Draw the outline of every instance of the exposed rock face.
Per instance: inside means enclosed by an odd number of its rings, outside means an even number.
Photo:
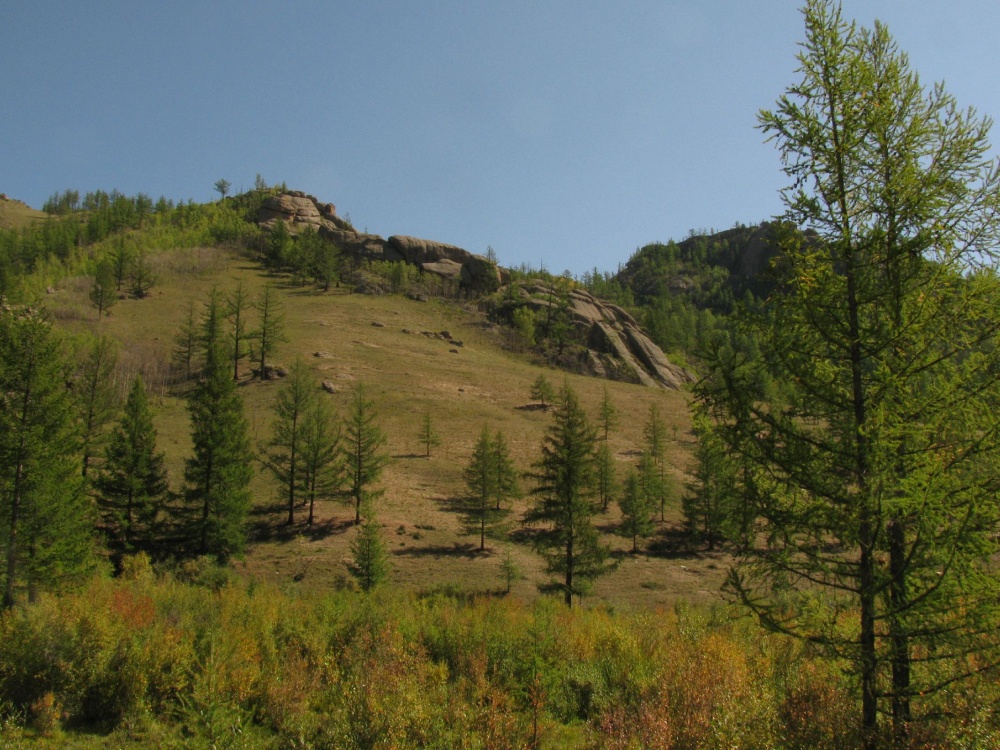
[[[651,386],[680,389],[686,384],[694,382],[693,375],[670,361],[662,351],[641,329],[633,318],[620,307],[603,302],[583,290],[569,291],[568,299],[563,300],[572,327],[580,334],[588,349],[588,367],[594,374],[606,377],[614,377]],[[546,312],[550,305],[560,306],[559,293],[544,284],[537,283],[522,289],[523,303],[537,311]],[[605,360],[595,355],[605,355]]]

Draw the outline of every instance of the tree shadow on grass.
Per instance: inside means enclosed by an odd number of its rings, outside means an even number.
[[[462,557],[468,559],[472,559],[483,556],[490,556],[490,550],[480,550],[478,544],[455,542],[449,545],[410,546],[392,551],[394,555],[410,557],[432,557],[436,558],[449,557]]]
[[[288,542],[300,537],[313,541],[344,533],[355,526],[353,518],[348,517],[315,519],[312,525],[307,524],[308,509],[304,507],[296,507],[296,522],[290,525],[286,523],[287,517],[287,506],[282,504],[256,506],[251,512],[250,535],[255,542]]]
[[[699,553],[694,547],[690,536],[681,528],[671,525],[661,526],[657,533],[648,539],[646,549],[648,555],[664,559],[695,559],[700,557]]]

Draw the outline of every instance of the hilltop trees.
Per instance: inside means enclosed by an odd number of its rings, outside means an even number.
[[[960,108],[940,84],[926,90],[882,24],[867,30],[846,22],[831,1],[810,0],[805,7],[806,40],[799,56],[799,79],[758,122],[775,142],[791,184],[782,193],[789,221],[816,232],[814,240],[789,230],[783,236],[777,291],[759,309],[742,313],[738,332],[757,341],[762,356],[750,359],[722,351],[698,393],[718,427],[725,454],[741,465],[736,488],[754,520],[730,580],[730,589],[768,627],[800,637],[832,656],[848,660],[860,681],[861,719],[869,749],[879,745],[879,708],[890,714],[897,742],[906,739],[914,701],[962,677],[996,664],[1000,654],[1000,585],[994,571],[1000,528],[1000,437],[994,413],[1000,400],[1000,329],[997,244],[1000,240],[1000,168],[990,156],[989,121]],[[762,381],[781,384],[767,393],[758,387]]]
[[[3,608],[13,607],[18,589],[26,585],[31,599],[39,587],[49,586],[85,570],[91,561],[91,520],[80,469],[75,406],[65,386],[68,368],[60,353],[60,343],[40,313],[33,309],[0,310],[0,552],[3,556]]]
[[[562,581],[552,585],[563,593],[565,604],[571,607],[573,595],[581,596],[587,592],[593,579],[609,571],[607,549],[600,545],[592,520],[595,510],[591,497],[594,490],[594,450],[596,432],[587,419],[574,391],[566,383],[559,393],[555,422],[546,434],[541,449],[542,457],[535,465],[533,494],[538,498],[535,507],[528,511],[525,519],[528,524],[544,526],[537,532],[535,544],[546,560],[548,572],[562,576]]]

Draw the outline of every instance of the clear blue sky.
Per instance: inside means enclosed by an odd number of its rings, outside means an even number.
[[[37,208],[56,191],[101,189],[205,201],[214,199],[213,182],[226,177],[236,189],[252,187],[256,174],[332,202],[360,228],[383,235],[408,234],[452,243],[480,253],[492,245],[504,265],[541,262],[551,271],[613,270],[643,243],[683,238],[689,230],[756,222],[781,212],[777,191],[784,183],[776,153],[755,128],[755,115],[794,81],[795,55],[803,33],[799,4],[791,0],[515,1],[444,0],[239,2],[193,1],[60,2],[0,0],[0,190]],[[845,14],[868,26],[876,17],[886,22],[926,84],[943,79],[960,103],[1000,117],[1000,1],[984,0],[844,0]]]

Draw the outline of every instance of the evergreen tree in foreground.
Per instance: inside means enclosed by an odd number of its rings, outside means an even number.
[[[329,403],[321,398],[316,400],[306,412],[302,423],[300,447],[302,487],[308,506],[307,524],[312,525],[314,521],[314,508],[317,500],[331,499],[340,493],[343,482],[343,465],[341,459],[341,426]]]
[[[285,497],[288,514],[286,524],[294,524],[294,512],[296,504],[296,493],[302,486],[302,430],[306,415],[314,406],[317,399],[316,384],[304,362],[299,358],[292,366],[288,377],[278,393],[276,405],[272,439],[264,450],[262,456],[264,464],[274,475],[280,484]]]
[[[68,367],[60,353],[61,346],[40,312],[30,309],[0,309],[0,552],[4,558],[0,577],[3,587],[2,606],[8,609],[16,604],[18,588],[27,588],[31,600],[39,588],[54,586],[90,569],[92,562],[92,521],[81,475],[75,406],[66,387]]]
[[[105,461],[95,484],[99,494],[99,506],[104,527],[116,548],[123,551],[150,546],[152,526],[167,492],[166,471],[164,465],[164,454],[156,451],[156,434],[145,388],[141,377],[137,376],[128,397],[121,421],[112,433],[105,454]]]
[[[532,475],[537,484],[532,493],[538,497],[537,505],[526,514],[525,523],[542,525],[536,536],[535,547],[546,559],[548,572],[562,576],[562,581],[552,585],[562,591],[566,605],[572,607],[572,598],[587,593],[593,580],[611,569],[607,562],[609,551],[599,541],[592,519],[596,509],[592,499],[595,481],[594,464],[595,429],[590,425],[574,391],[565,383],[559,395],[555,421],[543,440],[541,457]]]
[[[194,454],[186,463],[187,499],[197,516],[194,522],[195,543],[200,554],[213,554],[223,560],[244,550],[246,535],[245,524],[251,501],[249,485],[253,472],[251,458],[252,452],[243,405],[231,376],[228,358],[219,345],[209,348],[202,378],[190,396],[189,408],[191,416]]]
[[[631,469],[626,477],[619,502],[622,518],[618,533],[623,536],[631,539],[633,545],[632,549],[633,553],[638,552],[638,539],[650,536],[654,529],[653,512],[654,508],[647,493],[643,491],[636,469]]]
[[[996,412],[1000,399],[1000,167],[988,140],[990,121],[958,106],[941,84],[925,89],[882,23],[866,30],[844,20],[835,2],[810,0],[804,10],[806,34],[797,69],[799,78],[758,121],[779,150],[789,185],[782,193],[789,224],[815,232],[808,237],[789,229],[783,233],[776,290],[760,309],[739,311],[736,333],[758,343],[760,358],[720,352],[698,392],[733,464],[738,494],[752,521],[729,581],[730,590],[769,628],[802,638],[856,674],[865,747],[905,746],[923,697],[1000,663],[1000,581],[996,574],[1000,520],[1000,440]],[[891,739],[883,736],[879,715],[891,717]],[[767,393],[760,383],[781,384]]]

